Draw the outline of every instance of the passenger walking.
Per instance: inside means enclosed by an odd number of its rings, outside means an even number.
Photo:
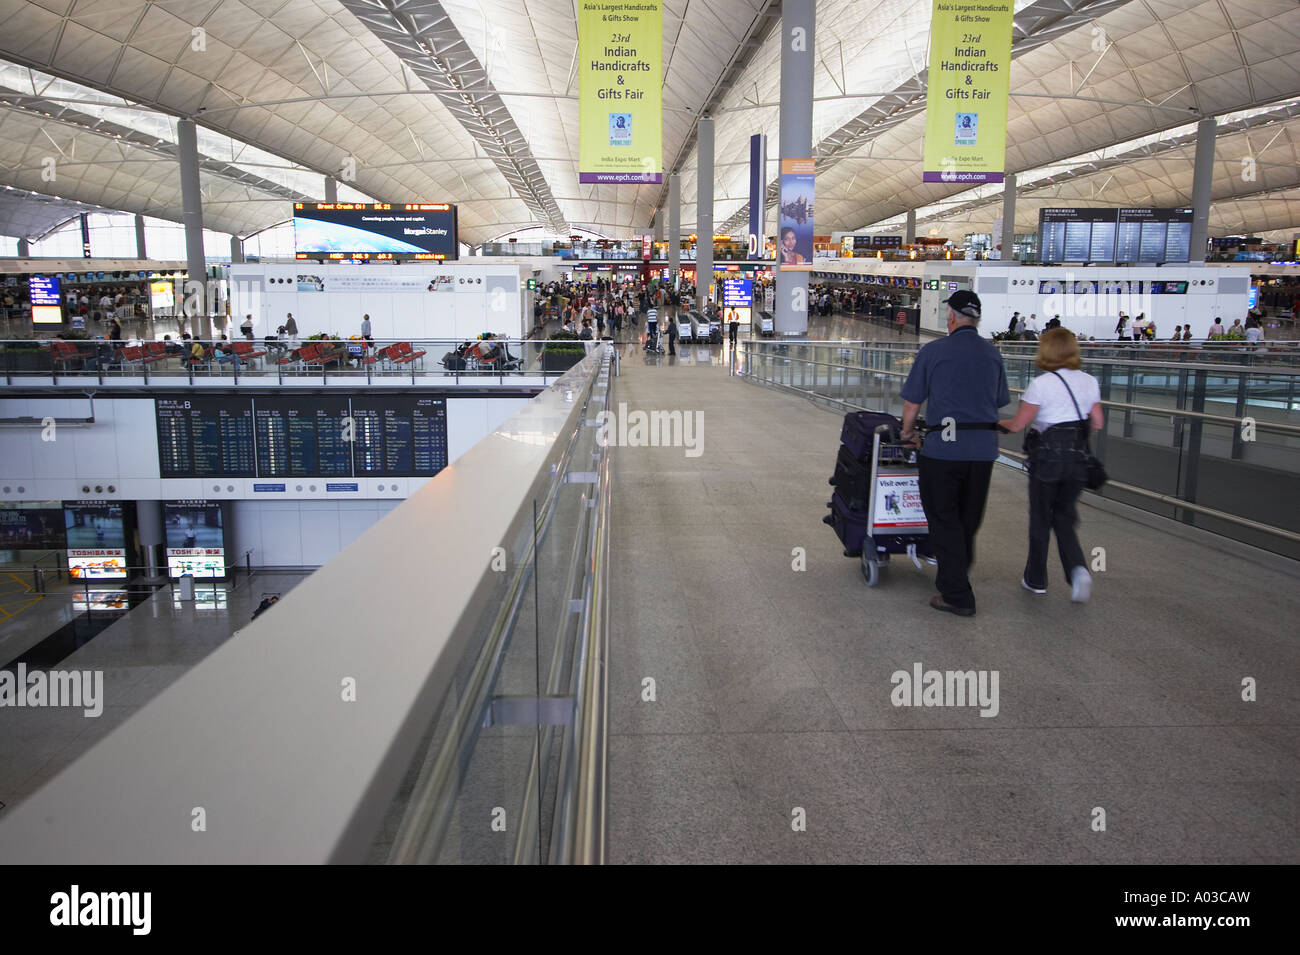
[[[733,312],[728,326],[730,343],[734,350],[737,343],[739,326],[739,322],[735,312]]]
[[[1046,373],[1038,376],[1026,388],[1016,416],[1000,423],[1007,431],[1017,433],[1033,422],[1026,444],[1029,473],[1029,551],[1021,583],[1024,588],[1039,595],[1047,592],[1047,563],[1051,533],[1055,531],[1060,559],[1073,602],[1088,602],[1093,584],[1077,534],[1077,501],[1088,478],[1088,435],[1105,427],[1099,385],[1094,377],[1080,370],[1081,356],[1077,338],[1065,329],[1046,331],[1039,343],[1035,364]]]
[[[286,332],[292,337],[297,335],[298,331],[298,326],[292,314],[293,313],[287,313],[287,319],[285,325]]]
[[[936,586],[940,593],[930,600],[932,609],[973,617],[977,607],[968,574],[975,557],[975,537],[983,517],[994,462],[999,453],[995,433],[999,408],[1011,402],[1003,361],[998,348],[978,334],[981,302],[975,293],[961,289],[946,299],[948,337],[927,343],[918,353],[901,393],[904,403],[901,437],[922,447],[918,459],[920,495],[929,526],[930,543],[938,563]],[[945,422],[956,427],[930,429],[924,439],[914,436],[914,425],[924,403],[928,423],[937,426]]]
[[[675,345],[678,337],[678,328],[676,318],[670,315],[668,322],[667,332],[668,344],[668,354],[672,356],[676,355]]]
[[[362,339],[369,343],[373,342],[372,333],[372,326],[369,314],[364,314],[361,324],[360,332]]]
[[[249,341],[254,341],[254,324],[252,314],[247,314],[240,327],[242,335]]]

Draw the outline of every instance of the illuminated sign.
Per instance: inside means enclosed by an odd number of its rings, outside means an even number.
[[[197,578],[225,578],[226,572],[221,506],[217,503],[202,501],[180,501],[164,503],[164,520],[167,563],[170,577],[177,578],[185,574],[192,574]]]
[[[151,307],[156,308],[174,308],[174,288],[171,281],[156,281],[150,283],[150,291]]]
[[[79,502],[65,502],[63,509],[67,544],[67,560],[70,576],[75,579],[125,579],[127,575],[123,510],[121,505],[105,501],[83,501]]]

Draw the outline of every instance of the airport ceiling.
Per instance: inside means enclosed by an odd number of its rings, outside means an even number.
[[[17,0],[0,12],[0,181],[38,199],[0,203],[0,234],[33,236],[54,207],[46,197],[181,221],[174,120],[189,116],[199,124],[205,227],[245,236],[289,218],[291,200],[324,198],[322,176],[356,174],[348,184],[374,200],[457,202],[463,241],[474,243],[538,223],[560,235],[578,227],[621,238],[647,231],[668,190],[660,186],[578,184],[575,0]],[[1031,231],[1042,203],[1178,205],[1190,202],[1196,119],[1221,116],[1210,228],[1226,232],[1286,230],[1300,226],[1300,4],[1295,0],[1017,0],[1006,169],[1019,174],[1018,229]],[[818,160],[817,232],[867,228],[920,208],[921,231],[985,231],[1001,213],[1000,190],[920,181],[930,4],[924,0],[818,0],[815,35],[814,154]],[[706,112],[716,120],[715,224],[743,231],[747,215],[748,137],[766,132],[774,177],[779,111],[779,0],[665,0],[663,163],[682,174],[682,229],[694,229],[696,119]]]

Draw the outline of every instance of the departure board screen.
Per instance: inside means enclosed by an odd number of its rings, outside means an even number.
[[[446,398],[405,395],[367,397],[299,396],[246,398],[212,397],[155,400],[161,476],[165,478],[208,477],[274,477],[431,476],[448,465]]]
[[[156,413],[161,477],[198,477],[212,475],[232,477],[255,477],[252,403],[250,399],[234,397],[197,397],[181,399],[156,399]]]
[[[352,398],[351,405],[355,428],[353,455],[355,475],[424,476],[435,474],[447,465],[446,399],[405,396],[386,396],[381,398]]]
[[[1043,208],[1039,210],[1039,226],[1041,257],[1043,262],[1065,262],[1082,261],[1131,263],[1144,262],[1189,262],[1192,213],[1190,208],[1161,209],[1151,208]]]
[[[257,441],[257,477],[311,476],[338,477],[353,475],[349,442],[352,435],[348,429],[349,399],[325,397],[306,399],[300,397],[260,398],[254,400]]]

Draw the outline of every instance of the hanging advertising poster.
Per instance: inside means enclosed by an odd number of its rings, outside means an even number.
[[[930,182],[984,183],[1004,181],[1005,151],[1013,13],[1014,5],[1008,0],[934,0],[931,27],[923,181]]]
[[[780,204],[778,218],[778,262],[782,270],[811,271],[813,258],[815,159],[786,159],[781,159]]]
[[[766,191],[766,136],[758,133],[750,137],[749,220],[748,250],[747,259],[758,260],[763,258],[764,250]]]
[[[663,2],[657,0],[582,0],[578,3],[580,142],[579,180],[583,183],[662,183],[662,82]]]

